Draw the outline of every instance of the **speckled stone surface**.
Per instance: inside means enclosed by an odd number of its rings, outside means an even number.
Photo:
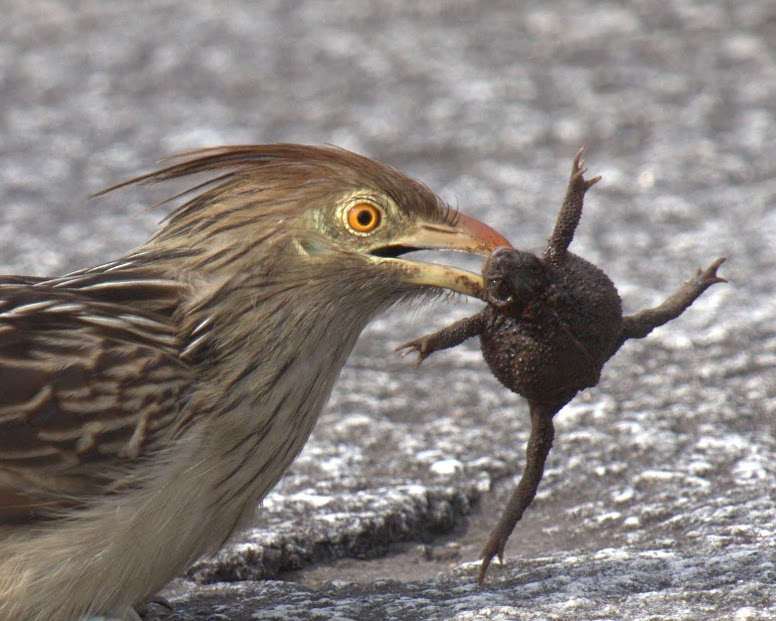
[[[630,342],[606,365],[600,385],[580,395],[556,417],[557,436],[538,496],[510,538],[505,565],[492,565],[484,588],[475,586],[477,554],[521,470],[528,429],[527,406],[490,377],[475,342],[430,357],[419,370],[392,352],[396,345],[476,311],[480,303],[453,298],[427,308],[399,307],[366,329],[308,445],[258,514],[256,525],[215,558],[203,560],[165,592],[176,609],[149,606],[146,618],[185,621],[263,619],[694,619],[776,619],[776,155],[776,4],[768,1],[662,2],[365,1],[46,2],[5,0],[0,21],[0,273],[56,274],[108,259],[143,241],[163,214],[143,210],[177,188],[123,192],[88,202],[90,192],[151,168],[161,156],[216,144],[283,141],[336,144],[379,158],[425,181],[446,200],[504,232],[516,246],[536,252],[544,247],[562,197],[573,153],[586,143],[590,173],[604,176],[586,197],[584,216],[571,250],[603,267],[619,287],[626,313],[658,302],[699,266],[727,255],[721,272],[731,284],[714,286],[679,319],[640,342]]]

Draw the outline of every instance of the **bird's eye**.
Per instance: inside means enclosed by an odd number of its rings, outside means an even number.
[[[356,204],[349,208],[347,215],[347,222],[349,226],[354,232],[361,233],[369,233],[375,230],[379,226],[381,219],[381,213],[379,209],[370,203],[364,202]]]

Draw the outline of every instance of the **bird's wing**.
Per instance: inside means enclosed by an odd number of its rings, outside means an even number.
[[[109,286],[96,287],[103,297],[52,281],[3,276],[0,280],[0,523],[30,518],[59,507],[77,505],[93,495],[106,493],[126,476],[149,449],[163,442],[174,429],[191,382],[191,369],[178,358],[179,346],[172,322],[162,313],[146,312],[130,305],[104,301],[112,296]],[[100,279],[91,279],[88,284],[93,287]]]

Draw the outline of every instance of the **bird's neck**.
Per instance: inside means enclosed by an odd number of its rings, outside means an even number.
[[[204,377],[201,388],[193,392],[184,425],[197,427],[203,446],[201,455],[220,454],[228,465],[215,483],[217,491],[213,501],[221,514],[249,511],[247,515],[275,484],[304,446],[362,329],[383,306],[374,299],[360,299],[358,291],[332,297],[327,279],[309,278],[297,287],[288,286],[289,278],[276,275],[250,285],[250,295],[246,295],[245,282],[223,283],[209,287],[219,302],[203,304],[201,299],[193,301],[186,323],[190,332],[184,354]],[[209,309],[207,316],[199,309]]]

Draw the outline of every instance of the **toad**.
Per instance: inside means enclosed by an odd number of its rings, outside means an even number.
[[[601,177],[586,179],[582,148],[574,159],[567,192],[547,247],[541,257],[518,249],[502,247],[492,252],[483,267],[484,299],[488,304],[484,309],[437,332],[403,344],[396,350],[408,354],[417,351],[419,364],[433,352],[458,345],[470,337],[479,336],[484,359],[493,373],[504,386],[528,399],[531,424],[525,468],[481,554],[482,560],[478,580],[481,585],[494,555],[502,560],[506,542],[526,509],[534,499],[554,437],[553,416],[581,390],[597,385],[604,364],[628,339],[645,337],[654,329],[679,316],[710,286],[725,280],[716,274],[725,258],[716,259],[706,270],[699,270],[659,306],[623,317],[620,297],[614,284],[601,269],[568,250],[581,216],[584,195]]]

